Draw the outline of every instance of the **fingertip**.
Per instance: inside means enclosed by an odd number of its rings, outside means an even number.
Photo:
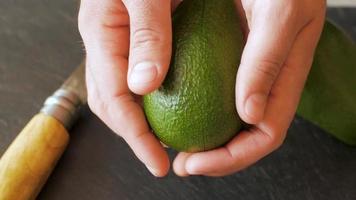
[[[193,175],[197,175],[201,174],[200,169],[199,171],[199,166],[193,157],[192,159],[188,159],[186,163],[186,169],[187,173]]]
[[[150,173],[156,177],[161,178],[167,175],[169,171],[169,164],[165,164],[167,165],[162,166],[159,168],[155,168],[148,165],[146,165],[146,167],[150,172]]]
[[[263,120],[266,106],[267,104],[268,96],[263,94],[257,93],[251,95],[246,99],[243,110],[245,115],[242,116],[244,116],[243,120],[248,123],[251,124],[256,124]]]
[[[186,161],[190,155],[189,153],[182,152],[178,154],[173,163],[173,169],[176,175],[180,176],[181,177],[185,177],[189,176],[189,174],[186,169]]]
[[[162,177],[166,176],[169,172],[170,168],[170,161],[167,153],[164,150],[165,154],[164,152],[164,157],[163,161],[164,160],[161,164],[160,169],[157,174],[156,177]]]
[[[185,165],[187,173],[191,175],[205,175],[207,174],[211,171],[217,166],[223,166],[223,164],[217,164],[220,162],[210,162],[215,159],[214,157],[214,153],[212,153],[216,150],[212,150],[212,151],[198,153],[191,156],[187,159]]]
[[[154,63],[154,62],[149,61],[145,61],[139,63],[134,66],[130,70],[128,74],[128,85],[131,91],[139,95],[144,95],[149,93],[159,88],[164,79],[165,75],[165,74],[161,69],[160,65]]]
[[[124,138],[140,161],[141,161],[154,176],[159,177],[164,177],[168,173],[170,166],[169,158],[167,153],[158,140],[154,136],[150,131],[145,133],[137,136],[133,136],[123,135]]]
[[[165,176],[168,174],[170,167],[170,163],[169,158],[163,147],[161,146],[159,151],[155,151],[157,152],[155,161],[153,162],[155,163],[150,163],[146,164],[147,169],[151,172],[151,174],[155,176],[160,178]]]

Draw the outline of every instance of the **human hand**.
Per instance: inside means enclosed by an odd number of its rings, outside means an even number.
[[[302,90],[311,66],[315,49],[321,33],[324,22],[326,4],[324,0],[236,0],[237,9],[239,13],[243,29],[247,39],[237,76],[236,85],[236,104],[239,115],[246,123],[253,124],[251,128],[242,131],[225,146],[211,151],[196,153],[179,153],[173,164],[175,172],[180,176],[195,175],[221,176],[230,174],[245,168],[254,163],[274,150],[282,144],[289,126],[294,116]]]
[[[79,15],[79,30],[84,42],[87,54],[86,64],[87,68],[86,74],[88,94],[88,103],[92,111],[101,119],[115,132],[124,138],[137,156],[155,176],[164,176],[169,170],[169,159],[163,147],[150,131],[140,104],[139,95],[147,94],[160,86],[166,74],[170,62],[172,33],[171,26],[171,10],[180,1],[156,0],[143,1],[139,0],[119,0],[115,1],[109,0],[94,1],[90,0],[82,0]]]

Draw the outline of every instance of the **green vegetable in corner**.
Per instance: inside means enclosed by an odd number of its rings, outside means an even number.
[[[341,31],[329,22],[326,22],[314,59],[314,62],[305,87],[297,113],[306,119],[321,127],[340,140],[350,145],[356,145],[356,47],[350,39]]]

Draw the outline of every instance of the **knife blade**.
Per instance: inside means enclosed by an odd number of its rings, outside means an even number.
[[[67,79],[60,88],[47,98],[41,111],[33,117],[8,148],[0,160],[0,200],[31,200],[35,199],[51,173],[59,159],[68,145],[69,139],[68,131],[77,119],[80,106],[86,103],[85,70],[85,62],[83,61]]]
[[[68,129],[69,129],[76,120],[78,112],[80,106],[86,103],[87,99],[87,96],[85,80],[85,61],[82,62],[72,73],[64,82],[60,88],[56,91],[55,91],[53,95],[47,98],[41,111],[44,114],[52,116],[58,120]]]

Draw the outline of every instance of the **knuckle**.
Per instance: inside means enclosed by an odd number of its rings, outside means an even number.
[[[80,8],[78,14],[78,27],[80,32],[85,32],[93,23],[97,17],[97,9],[96,9],[98,5],[95,4],[97,3],[90,1],[81,1],[80,6]]]
[[[118,111],[116,113],[119,119],[125,119],[130,118],[133,113],[131,112],[132,110],[131,104],[135,102],[133,97],[131,94],[127,93],[122,93],[111,98],[113,99],[109,100],[112,102],[112,105],[116,105],[115,104],[120,108],[118,109],[113,109]]]
[[[100,95],[97,90],[92,88],[93,87],[88,87],[87,103],[89,107],[90,110],[97,116],[101,119],[103,119],[103,115],[104,116],[107,109],[107,105],[102,99]],[[88,84],[87,86],[89,86]]]
[[[276,134],[272,134],[268,135],[270,140],[271,147],[274,149],[276,149],[282,145],[284,141],[285,138],[285,134],[283,133],[274,133]]]
[[[133,32],[132,38],[133,36],[132,44],[132,48],[134,49],[138,49],[138,48],[150,46],[155,45],[159,45],[164,42],[164,41],[163,37],[161,33],[152,28],[144,27],[146,28],[139,28]]]
[[[97,27],[97,18],[93,12],[88,8],[83,8],[83,6],[81,6],[81,7],[78,14],[78,28],[79,32],[83,39],[84,40],[85,40],[90,37],[91,32]],[[94,21],[93,19],[94,17]]]
[[[106,31],[106,29],[113,29],[115,30],[121,28],[127,28],[129,24],[129,17],[126,9],[123,4],[119,2],[108,5],[101,5],[100,3],[93,1],[82,1],[79,11],[78,16],[78,27],[79,31],[82,36],[93,32],[97,32]]]
[[[280,69],[280,65],[282,64],[278,61],[273,59],[262,59],[255,68],[256,73],[262,74],[263,75],[267,77],[272,80],[273,80],[278,76]]]
[[[90,109],[90,110],[98,116],[101,116],[101,112],[103,109],[104,105],[102,101],[95,96],[90,94],[88,94],[87,102]]]
[[[88,97],[88,103],[87,101],[89,109],[94,113],[96,113],[96,110],[95,101],[91,100],[93,99]]]
[[[255,128],[257,129],[253,129],[253,130],[262,135],[266,138],[267,143],[266,143],[270,150],[272,150],[272,151],[276,149],[282,145],[286,136],[286,132],[280,131],[271,130],[267,132],[260,130],[262,129]],[[253,145],[257,146],[261,146],[258,141]]]
[[[86,14],[85,12],[87,12],[82,10],[84,9],[80,9],[79,13],[78,14],[78,28],[79,32],[82,36],[85,35],[86,30],[88,26],[87,23],[88,25]]]

